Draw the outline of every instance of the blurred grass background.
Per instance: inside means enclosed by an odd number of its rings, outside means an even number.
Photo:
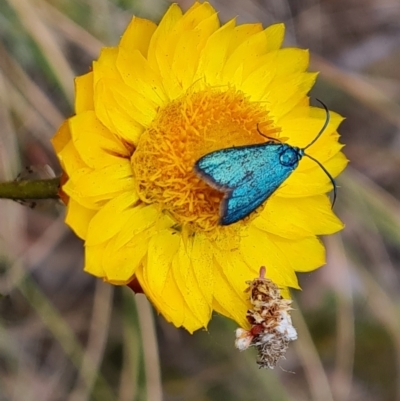
[[[134,297],[128,288],[114,288],[83,273],[83,246],[63,223],[62,207],[54,203],[45,203],[33,210],[7,200],[0,200],[0,387],[0,401],[86,401],[160,401],[248,401],[252,400],[291,401],[400,400],[400,304],[399,300],[400,220],[400,2],[395,0],[217,0],[211,2],[219,11],[223,22],[237,15],[240,23],[261,21],[264,25],[284,21],[287,27],[286,44],[309,48],[312,54],[311,69],[322,71],[312,94],[347,118],[341,127],[342,141],[351,164],[338,181],[340,188],[335,210],[346,224],[345,231],[325,240],[328,250],[328,265],[313,273],[300,275],[303,291],[295,293],[296,307],[293,316],[300,337],[290,348],[286,361],[273,371],[257,370],[253,352],[238,353],[233,346],[235,325],[216,315],[207,331],[190,335],[169,325],[153,313],[143,296]],[[63,119],[72,114],[73,76],[87,72],[102,45],[116,45],[132,14],[158,21],[170,3],[160,0],[0,0],[0,181],[12,180],[27,166],[48,163],[59,171],[49,141]],[[182,0],[179,4],[186,9],[193,2]]]

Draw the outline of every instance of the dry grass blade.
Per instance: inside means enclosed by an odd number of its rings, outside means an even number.
[[[42,52],[49,66],[51,66],[53,73],[57,78],[60,86],[68,99],[71,100],[73,97],[73,84],[74,74],[58,44],[54,36],[41,18],[36,5],[33,0],[7,0],[10,5],[14,9],[25,28],[38,45]]]
[[[40,87],[32,80],[12,57],[0,42],[0,67],[4,72],[5,77],[22,93],[25,101],[29,102],[32,108],[49,123],[51,124],[53,130],[55,130],[61,123],[64,118],[63,114],[61,113]]]
[[[142,336],[143,353],[146,382],[147,396],[148,400],[157,401],[162,401],[162,392],[160,368],[160,364],[158,352],[158,345],[155,328],[153,312],[148,300],[141,294],[136,295],[136,299],[140,328]]]
[[[16,128],[16,137],[22,137],[27,133],[31,134],[32,136],[42,148],[52,153],[53,149],[49,140],[54,131],[48,123],[27,99],[14,85],[10,83],[8,94],[11,108],[14,114],[18,119],[18,122]],[[18,173],[13,178],[14,180],[23,168],[19,167]],[[28,149],[32,151],[32,148]],[[37,154],[43,153],[41,152]]]
[[[81,367],[79,370],[79,377],[78,384],[69,396],[68,401],[84,401],[90,399],[95,382],[100,370],[108,337],[111,315],[112,298],[114,291],[113,287],[100,281],[97,281],[95,291],[92,317],[91,321],[88,341],[86,345]],[[113,396],[110,390],[108,396]]]
[[[370,209],[369,212],[375,217],[374,222],[379,228],[384,235],[400,244],[400,202],[393,196],[371,180],[365,175],[348,166],[345,176],[342,176],[340,182],[350,198],[349,206],[354,214],[362,222],[368,225],[369,219],[365,219],[365,215],[359,206],[367,203]]]
[[[25,363],[18,364],[15,357],[19,351],[20,345],[17,338],[6,328],[5,322],[1,318],[0,325],[0,350],[3,364],[8,367],[8,372],[4,372],[0,377],[0,382],[1,394],[4,399],[11,399],[21,392],[26,393],[25,385],[17,391],[16,386],[17,381],[16,374],[25,378],[30,378],[30,366]]]
[[[295,349],[303,367],[313,401],[333,401],[332,391],[322,363],[310,333],[308,329],[307,324],[296,302],[294,302],[293,307],[296,313],[292,313],[292,317],[294,326],[298,331],[298,340],[294,342]]]
[[[380,286],[375,278],[361,265],[356,262],[356,267],[360,277],[363,282],[367,297],[368,305],[375,318],[388,332],[392,338],[395,350],[396,366],[396,372],[392,372],[395,376],[393,379],[396,384],[396,391],[395,400],[400,400],[400,321],[398,312],[399,308],[399,303],[389,297],[385,289]]]
[[[52,29],[59,31],[60,35],[80,48],[93,58],[97,57],[101,48],[104,44],[79,25],[65,15],[56,8],[47,2],[42,0],[36,0],[40,5],[43,17],[47,24],[52,27]]]
[[[321,71],[321,77],[325,79],[331,84],[357,99],[361,103],[367,106],[376,113],[380,115],[400,128],[400,107],[393,99],[389,97],[375,85],[367,81],[359,74],[347,72],[336,67],[321,57],[313,54],[311,58],[311,68],[317,71]]]
[[[19,290],[26,299],[31,307],[37,311],[38,315],[48,329],[63,349],[65,353],[78,370],[83,361],[84,351],[71,328],[35,283],[27,276],[19,285]],[[114,394],[102,375],[98,372],[98,381],[102,387],[102,394],[94,393],[91,398],[96,401],[114,400]],[[86,388],[91,388],[92,383],[87,375],[82,375],[83,380],[89,380],[85,384]]]
[[[139,381],[141,358],[141,348],[140,330],[137,318],[137,308],[135,299],[130,289],[126,289],[123,293],[123,312],[122,316],[123,332],[123,363],[121,369],[121,373],[118,394],[118,401],[128,401],[140,399],[142,389],[139,386]]]
[[[20,285],[20,282],[25,278],[28,273],[22,266],[29,264],[32,266],[40,266],[41,263],[61,240],[63,239],[67,231],[62,219],[61,218],[54,221],[30,247],[26,247],[23,253],[13,261],[13,264],[9,270],[6,278],[1,282],[0,291],[3,294],[8,294]]]
[[[336,297],[337,311],[336,310],[337,320],[336,356],[335,367],[332,377],[332,390],[335,401],[343,401],[347,400],[351,392],[353,377],[355,342],[355,330],[354,325],[355,321],[351,281],[350,264],[347,259],[343,245],[339,235],[326,240],[329,253],[329,259],[328,263],[334,267],[334,275],[331,275],[334,282],[334,289]]]
[[[1,68],[0,69],[0,111],[1,137],[0,156],[0,179],[5,180],[14,179],[16,174],[17,168],[19,164],[18,150],[17,137],[13,128],[12,113],[12,108],[10,100],[7,94],[9,94],[10,84]]]

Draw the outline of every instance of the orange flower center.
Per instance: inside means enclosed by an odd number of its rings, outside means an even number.
[[[265,142],[265,138],[257,132],[257,126],[264,135],[274,137],[279,130],[275,128],[264,104],[250,101],[243,93],[230,89],[224,92],[211,88],[195,93],[189,93],[171,102],[159,111],[151,126],[143,133],[131,160],[140,198],[144,203],[158,203],[163,211],[170,214],[179,225],[190,224],[196,230],[209,231],[218,225],[220,204],[225,193],[212,188],[197,175],[193,168],[196,161],[204,155],[219,149]]]

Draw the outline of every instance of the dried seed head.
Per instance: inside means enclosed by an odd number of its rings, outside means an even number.
[[[292,324],[290,313],[292,301],[285,299],[281,296],[279,288],[270,280],[265,277],[265,267],[261,267],[259,277],[251,281],[248,281],[249,286],[246,291],[250,293],[249,299],[253,307],[247,311],[247,318],[252,327],[249,331],[241,328],[236,330],[236,336],[235,347],[242,351],[252,346],[256,347],[258,351],[258,358],[257,363],[260,368],[268,368],[273,369],[279,360],[284,357],[290,341],[297,340],[297,333]]]

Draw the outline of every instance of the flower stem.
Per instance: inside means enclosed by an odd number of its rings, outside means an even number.
[[[24,180],[8,182],[4,182],[0,183],[0,198],[14,199],[18,200],[29,199],[41,199],[58,198],[58,192],[60,184],[60,176],[55,178],[42,180],[37,180],[33,181],[29,180]]]

